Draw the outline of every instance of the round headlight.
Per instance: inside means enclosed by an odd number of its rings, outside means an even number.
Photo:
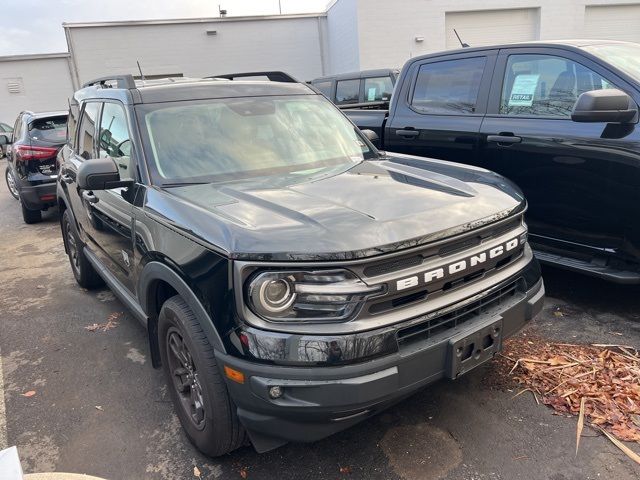
[[[296,297],[293,286],[288,278],[271,278],[265,275],[261,280],[257,289],[254,289],[253,300],[255,304],[270,313],[278,313],[287,310],[293,303]]]

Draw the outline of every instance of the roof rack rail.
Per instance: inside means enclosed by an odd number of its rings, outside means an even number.
[[[116,82],[116,88],[131,89],[136,88],[135,80],[131,74],[126,75],[114,75],[105,77],[101,77],[90,81],[83,84],[81,88],[85,88],[90,86],[99,85],[103,87],[112,88],[105,84],[108,82]]]
[[[246,77],[263,76],[267,77],[271,81],[275,82],[296,83],[300,83],[294,78],[285,72],[279,71],[260,71],[258,72],[250,72],[238,73],[219,75],[210,76],[204,78],[220,78],[232,80],[239,78]]]

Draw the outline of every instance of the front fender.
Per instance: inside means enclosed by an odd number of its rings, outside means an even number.
[[[157,317],[153,315],[155,298],[152,292],[155,292],[154,283],[161,281],[165,282],[175,290],[189,306],[196,316],[210,344],[219,352],[227,353],[222,340],[205,308],[189,286],[177,272],[165,264],[158,261],[151,261],[145,265],[139,277],[138,288],[139,302],[145,313],[149,317],[148,330],[150,344],[152,355],[153,367],[159,367],[159,348],[157,334]]]

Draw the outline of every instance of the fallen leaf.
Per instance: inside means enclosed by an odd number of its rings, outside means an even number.
[[[104,411],[102,406],[98,405],[96,405],[95,408],[100,411]]]
[[[611,331],[613,332],[608,332],[608,334],[618,336],[624,336],[623,333],[617,332],[615,332]]]
[[[586,397],[582,397],[580,403],[580,408],[578,421],[576,435],[576,447],[575,456],[577,457],[579,445],[583,429],[584,423],[585,398]]]
[[[35,395],[36,393],[36,391],[30,390],[32,391],[28,391],[22,394],[20,394],[24,397],[31,397]]]
[[[345,474],[350,474],[351,472],[351,467],[349,466],[343,466],[345,467],[340,467],[340,473]]]
[[[201,478],[201,473],[197,466],[194,466],[193,471],[193,475],[197,478]]]
[[[105,332],[112,329],[117,327],[118,326],[118,322],[113,320],[108,320],[107,322],[100,324],[95,323],[84,327],[87,330],[93,332],[100,330],[104,332]]]
[[[241,477],[244,479],[245,479],[249,476],[248,475],[246,467],[242,467],[239,472]]]

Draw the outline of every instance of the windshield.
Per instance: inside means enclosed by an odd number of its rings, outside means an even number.
[[[55,117],[36,119],[29,124],[29,134],[32,139],[55,143],[63,143],[66,138],[66,132],[67,116],[62,116],[60,117]]]
[[[621,43],[619,44],[602,44],[592,45],[581,47],[586,51],[598,57],[634,78],[635,80],[640,81],[640,44],[630,43]]]
[[[324,174],[330,171],[345,170],[375,154],[363,140],[356,128],[337,111],[335,107],[322,96],[303,95],[297,96],[236,98],[143,105],[138,111],[146,130],[147,142],[153,157],[152,167],[160,184],[208,182],[251,177],[292,174]]]

